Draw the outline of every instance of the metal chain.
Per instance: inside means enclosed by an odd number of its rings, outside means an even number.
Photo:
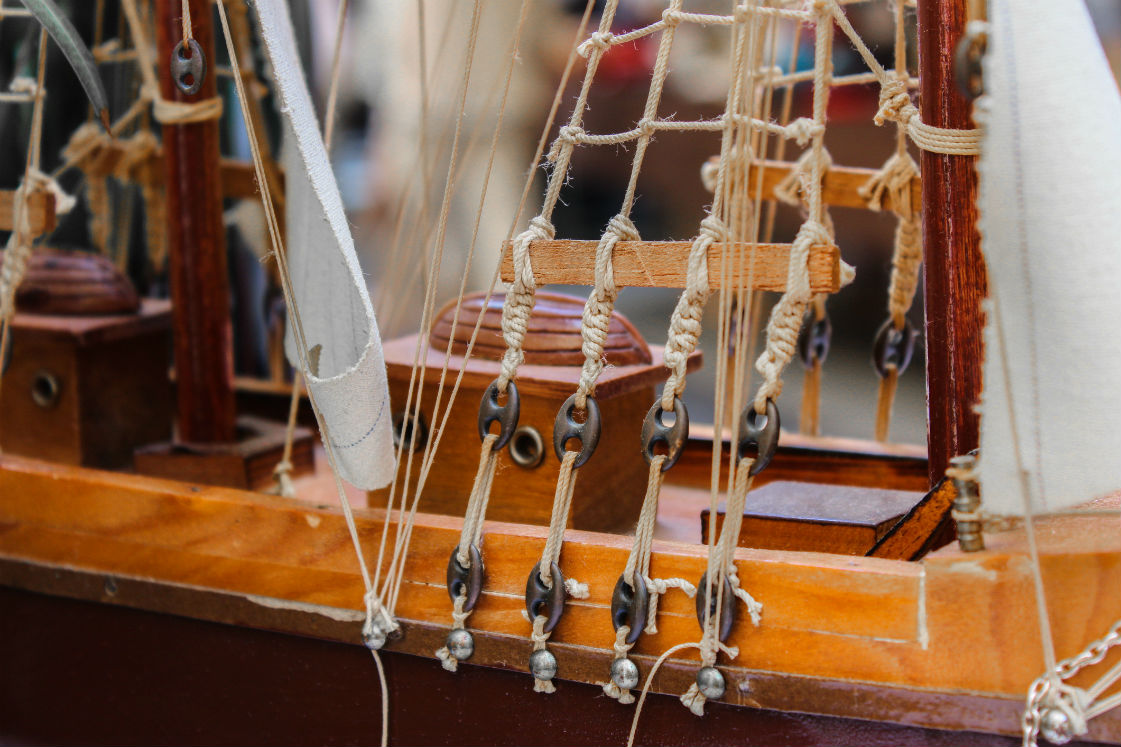
[[[1109,649],[1121,642],[1121,620],[1118,620],[1103,638],[1093,643],[1078,655],[1062,661],[1056,667],[1056,673],[1064,680],[1077,673],[1082,669],[1102,661]]]
[[[1080,653],[1058,663],[1055,668],[1055,673],[1059,679],[1064,681],[1075,675],[1083,669],[1101,662],[1112,647],[1121,643],[1121,620],[1117,620],[1104,637],[1092,643]],[[1035,680],[1029,688],[1025,712],[1022,719],[1023,747],[1035,747],[1040,732],[1042,704],[1046,696],[1052,691],[1053,681],[1045,674]]]

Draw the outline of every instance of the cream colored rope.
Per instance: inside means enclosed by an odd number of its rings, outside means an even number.
[[[193,102],[182,102],[163,98],[155,72],[156,68],[146,30],[140,19],[135,0],[120,0],[140,60],[139,69],[144,81],[140,93],[141,99],[151,103],[155,119],[163,124],[188,124],[220,119],[223,112],[222,98],[218,96]],[[183,31],[185,40],[193,38],[187,0],[183,0]]]
[[[15,192],[12,209],[12,229],[7,242],[4,256],[0,263],[0,386],[3,380],[3,363],[6,359],[11,341],[11,324],[15,309],[15,298],[16,292],[25,275],[32,249],[30,214],[27,204],[27,198],[32,192],[43,188],[44,177],[39,171],[43,125],[43,112],[46,93],[45,86],[47,31],[41,28],[38,40],[37,72],[35,81],[31,125],[23,176]]]
[[[755,460],[749,457],[739,461],[736,467],[735,484],[729,493],[723,523],[717,543],[710,548],[706,579],[705,599],[712,599],[714,591],[716,596],[715,613],[711,615],[706,611],[700,648],[702,666],[709,667],[715,663],[718,653],[722,651],[734,660],[738,655],[738,649],[724,644],[719,639],[725,581],[727,580],[734,594],[745,604],[754,625],[759,626],[763,607],[745,590],[741,588],[734,557],[742,522],[744,505],[752,483],[751,468]],[[681,702],[696,715],[703,716],[706,699],[695,681],[680,698]]]
[[[468,545],[464,539],[477,546],[481,543],[483,525],[498,456],[493,447],[497,439],[497,435],[489,435],[484,441],[458,548],[457,559],[463,567],[469,567]],[[532,161],[535,165],[540,162],[564,91],[576,58],[574,45],[564,68]],[[470,612],[465,610],[466,590],[453,600],[453,630],[464,628]],[[533,181],[533,167],[528,172],[516,213],[511,223],[507,238],[511,236],[521,218]],[[431,451],[434,455],[453,402],[467,367],[464,363],[458,373],[443,421],[437,431],[436,443]],[[459,662],[446,645],[435,653],[447,670],[455,672]],[[594,0],[588,0],[584,13],[576,33],[576,40],[582,38],[594,6]],[[484,316],[480,314],[476,321],[464,355],[464,361],[469,360]],[[495,269],[483,304],[485,308],[498,281],[501,263]],[[501,127],[497,127],[492,144],[492,160],[494,150]],[[481,200],[475,228],[476,236],[482,204]],[[512,61],[516,56],[517,45],[516,41],[511,56]],[[523,16],[519,23],[523,23],[527,5],[523,3]]]
[[[678,588],[691,598],[695,595],[696,589],[692,584],[681,578],[664,579],[651,577],[650,568],[660,492],[664,476],[663,466],[667,457],[659,454],[650,461],[647,487],[635,533],[635,537],[621,578],[633,588],[633,580],[638,578],[646,585],[649,596],[646,619],[642,622],[645,634],[657,634],[657,620],[658,600],[671,588]],[[613,648],[616,660],[626,659],[634,644],[625,641],[632,630],[627,624],[618,628]],[[610,679],[599,683],[605,694],[624,704],[634,703],[634,698],[628,689],[623,688]]]
[[[248,100],[223,3],[219,2],[217,8],[234,76],[236,91],[248,137],[255,171],[275,257],[280,270],[281,284],[292,320],[297,352],[302,370],[309,370],[308,345],[287,265],[287,256],[265,173],[263,158],[248,107]],[[358,563],[365,590],[366,615],[362,631],[364,639],[374,635],[378,629],[387,633],[397,628],[397,624],[386,612],[375,592],[365,559],[351,507],[338,472],[333,443],[328,426],[319,409],[313,394],[309,389],[308,396],[325,444],[327,458],[333,475],[338,496]],[[382,700],[382,746],[388,744],[388,691],[380,658],[375,648],[369,647],[379,672]],[[134,0],[123,0],[130,3]]]

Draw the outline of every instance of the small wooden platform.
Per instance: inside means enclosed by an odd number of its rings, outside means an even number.
[[[190,444],[172,441],[154,444],[137,451],[134,458],[135,470],[142,474],[203,484],[246,489],[264,489],[272,486],[274,469],[282,456],[286,433],[286,424],[249,416],[240,416],[237,422],[240,440],[230,443]],[[292,476],[314,470],[314,449],[317,439],[310,429],[297,426],[290,460],[293,467]]]
[[[0,409],[0,449],[64,463],[112,468],[128,466],[137,446],[167,439],[171,434],[171,414],[167,372],[169,364],[170,306],[168,301],[146,299],[138,313],[77,316],[19,313],[13,317],[10,366],[4,377]]]
[[[922,497],[924,493],[850,486],[776,481],[753,490],[748,494],[737,546],[763,549],[812,551],[864,556]],[[710,512],[706,508],[701,514],[702,541],[707,542]],[[723,503],[717,512],[716,528],[719,532],[726,516]]]
[[[53,194],[43,191],[34,191],[28,196],[27,205],[31,236],[35,237],[51,231],[56,227],[55,199]],[[0,231],[13,231],[14,221],[15,190],[0,190]]]

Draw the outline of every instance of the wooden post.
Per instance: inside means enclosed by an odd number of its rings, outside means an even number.
[[[170,252],[169,281],[172,296],[178,399],[178,437],[187,443],[233,442],[236,434],[232,342],[225,234],[222,218],[222,189],[219,171],[219,133],[217,119],[197,123],[164,125],[163,140],[166,165],[168,235]],[[189,0],[193,35],[205,54],[208,66],[200,91],[192,97],[182,94],[172,80],[168,65],[173,49],[182,39],[181,1],[177,0],[155,0],[158,47],[157,64],[162,95],[169,100],[199,101],[216,96],[212,11],[210,0]]]
[[[932,485],[942,478],[949,459],[979,446],[979,417],[975,409],[981,393],[984,317],[980,306],[987,293],[986,273],[976,226],[977,179],[974,158],[922,152],[922,186],[923,220],[929,471]],[[932,125],[949,128],[972,128],[971,103],[962,96],[954,81],[954,52],[967,20],[967,0],[918,0],[918,41],[922,120]]]

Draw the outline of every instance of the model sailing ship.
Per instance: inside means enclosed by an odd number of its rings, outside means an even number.
[[[869,741],[853,734],[872,728],[827,717],[880,721],[895,742],[938,739],[914,728],[1118,742],[1121,537],[1115,496],[1118,339],[1084,320],[1117,318],[1119,95],[1081,5],[991,2],[986,25],[971,28],[958,67],[983,81],[980,135],[968,123],[969,105],[953,87],[964,9],[954,3],[919,2],[921,106],[912,104],[905,63],[884,71],[833,2],[733,4],[725,16],[694,13],[672,1],[660,21],[637,30],[614,30],[609,2],[594,33],[585,34],[571,61],[586,59],[580,94],[547,159],[553,166],[541,212],[509,243],[500,316],[490,300],[457,300],[436,314],[431,269],[420,335],[383,349],[302,74],[285,5],[277,0],[254,5],[291,147],[285,152],[283,228],[224,4],[217,4],[289,312],[289,354],[306,380],[333,472],[365,489],[389,484],[386,509],[352,511],[339,484],[341,511],[299,500],[200,485],[232,459],[245,475],[261,460],[236,443],[221,316],[227,313],[208,284],[225,275],[214,222],[221,216],[213,74],[199,60],[214,60],[208,3],[155,2],[160,53],[150,57],[134,2],[123,3],[145,76],[147,100],[162,124],[175,313],[179,441],[163,450],[160,470],[195,469],[197,477],[173,482],[5,454],[0,464],[0,564],[7,607],[4,721],[16,736],[159,740],[190,734],[193,742],[265,733],[275,739],[372,739],[379,726],[403,741],[604,741],[629,729],[639,686],[677,696],[703,719],[693,719],[671,698],[652,696],[638,721],[637,740],[732,739],[739,729],[815,728],[820,741]],[[841,464],[826,481],[864,470],[893,488],[906,482],[897,459],[784,447],[774,402],[804,325],[803,357],[812,371],[825,356],[821,294],[839,290],[848,273],[834,244],[826,209],[832,200],[864,201],[899,217],[892,316],[878,340],[886,401],[914,337],[905,318],[919,185],[905,137],[921,147],[932,490],[869,548],[838,555],[798,532],[782,549],[739,547],[753,483],[789,477],[808,462]],[[642,242],[629,217],[646,148],[655,134],[709,129],[722,138],[712,171],[713,202],[691,243]],[[824,141],[835,24],[882,90],[879,118],[896,124],[901,145],[884,169],[861,176],[830,163]],[[633,142],[632,175],[619,211],[598,241],[556,240],[550,219],[576,147]],[[658,111],[675,29],[682,23],[727,26],[731,42],[729,94],[722,114],[696,123],[666,119]],[[714,437],[707,445],[692,435],[681,398],[706,301],[720,306],[717,364],[731,382],[747,380],[751,292],[782,293],[767,328],[759,392],[719,386]],[[582,126],[589,89],[600,61],[618,45],[650,35],[658,51],[643,115],[624,133],[590,133]],[[775,91],[799,74],[775,72],[767,41],[780,23],[812,30],[815,54],[812,115],[794,121],[769,109]],[[686,289],[670,323],[665,350],[651,350],[612,310],[618,285],[645,283]],[[653,537],[660,499],[676,482],[709,486],[708,546]],[[272,677],[308,666],[316,689],[340,686],[354,705],[311,720],[293,715]],[[979,209],[990,276],[980,467],[955,459],[952,480],[940,479],[950,459],[976,447],[983,285],[973,214]],[[13,268],[36,198],[28,180],[12,198],[13,237],[5,258],[6,336],[28,328],[12,318]],[[762,241],[763,202],[783,195],[805,204],[806,219],[790,245]],[[63,688],[88,688],[90,680],[54,678],[56,662],[98,672],[100,692],[74,699],[70,720],[47,719]],[[259,628],[358,645],[372,649],[389,709],[379,714],[369,662],[350,662],[357,648],[264,633]],[[593,285],[577,320],[562,300],[535,290],[547,282]],[[33,391],[50,407],[70,407],[65,377]],[[244,701],[268,705],[275,724],[245,724]],[[228,657],[252,652],[247,680],[228,680]],[[956,519],[960,544],[933,551],[943,524]],[[465,699],[433,724],[434,695]],[[803,145],[805,156],[785,161],[774,141]],[[974,204],[973,155],[980,151],[981,199]],[[638,522],[633,537],[590,531]],[[1023,517],[981,532],[988,515]],[[537,505],[510,504],[523,484]],[[519,715],[497,725],[479,709]],[[204,729],[189,699],[205,697]]]

